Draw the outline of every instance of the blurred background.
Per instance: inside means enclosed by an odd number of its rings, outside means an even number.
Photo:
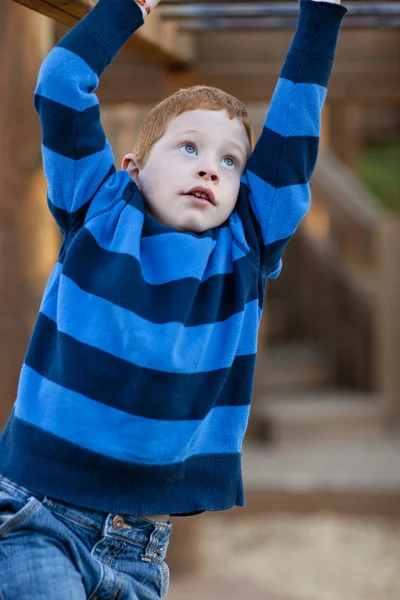
[[[247,508],[175,521],[169,559],[172,576],[170,600],[398,600],[400,596],[400,48],[400,2],[348,0],[350,10],[341,33],[335,65],[322,120],[321,150],[312,183],[313,205],[285,253],[283,275],[269,285],[260,333],[253,407],[243,455]],[[56,260],[61,238],[46,208],[46,184],[41,167],[39,123],[33,109],[33,93],[39,66],[53,44],[96,0],[2,0],[0,12],[0,428],[4,427],[15,398],[18,376],[50,269]],[[117,164],[131,148],[138,127],[151,106],[178,88],[198,83],[218,86],[242,99],[249,107],[258,134],[294,30],[298,6],[294,3],[223,0],[165,0],[106,72],[99,87],[103,125],[114,148]]]

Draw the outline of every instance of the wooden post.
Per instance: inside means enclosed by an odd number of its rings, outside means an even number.
[[[52,42],[52,25],[49,20],[10,2],[4,2],[1,9],[0,32],[0,50],[2,58],[0,65],[0,87],[1,91],[0,110],[0,333],[0,432],[5,424],[16,395],[18,377],[35,317],[49,272],[56,259],[56,252],[59,241],[58,233],[47,210],[46,195],[46,185],[41,166],[40,129],[38,119],[33,108],[33,94],[39,67]]]
[[[359,158],[363,140],[363,106],[359,104],[350,102],[332,102],[324,108],[324,119],[327,121],[326,126],[328,130],[323,136],[327,135],[330,147],[347,166],[355,172],[358,168]]]
[[[390,428],[396,428],[400,426],[400,278],[399,274],[400,256],[400,220],[392,219],[387,219],[382,225],[379,232],[378,293],[377,345],[378,377],[379,388],[382,390],[387,424]]]

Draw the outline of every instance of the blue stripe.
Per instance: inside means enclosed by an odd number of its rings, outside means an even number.
[[[104,218],[100,216],[90,221],[86,226],[100,247],[111,252],[128,255],[140,262],[142,275],[146,282],[155,285],[192,277],[204,281],[215,275],[233,273],[235,258],[243,258],[243,251],[235,257],[229,250],[232,246],[232,234],[228,227],[221,228],[217,241],[208,236],[199,239],[175,231],[141,238],[141,232],[143,224],[143,213],[130,203],[122,212],[116,206],[114,215],[108,212]],[[160,270],[160,257],[163,257],[163,268]]]
[[[74,221],[73,214],[90,201],[101,186],[114,172],[112,151],[107,141],[104,151],[76,161],[57,154],[42,146],[44,171],[49,184],[48,201],[50,210],[59,223],[69,224]],[[112,197],[108,199],[111,204]]]
[[[280,78],[278,82],[275,92],[277,96],[277,101],[272,100],[270,108],[268,112],[265,125],[276,133],[282,136],[292,137],[297,136],[305,136],[318,137],[320,133],[320,115],[326,96],[327,91],[326,88],[312,84],[295,84],[288,80]]]
[[[257,299],[245,305],[243,312],[238,313],[223,321],[188,327],[178,322],[170,322],[161,324],[149,322],[132,312],[115,305],[108,301],[83,291],[73,281],[61,275],[58,293],[58,297],[62,298],[64,306],[80,308],[70,312],[54,302],[43,302],[42,310],[45,315],[57,323],[59,332],[66,334],[83,343],[104,351],[138,366],[173,373],[189,373],[210,371],[230,367],[235,356],[256,353],[256,332],[260,311]]]
[[[290,186],[276,189],[252,173],[247,171],[247,178],[248,184],[251,190],[250,201],[259,220],[261,228],[264,244],[269,244],[293,235],[300,221],[309,209],[311,196],[308,184]]]
[[[115,173],[115,168],[113,165],[111,168],[94,192],[92,196],[83,204],[74,210],[72,209],[79,204],[77,200],[72,202],[70,205],[71,212],[65,209],[59,207],[48,198],[48,203],[49,209],[55,220],[59,225],[63,233],[66,233],[79,223],[83,224],[91,203],[98,190],[106,181],[110,177]],[[67,186],[64,186],[62,190],[63,195],[56,196],[56,200],[61,204],[70,199],[66,196]],[[97,181],[98,180],[93,180],[86,186],[86,191],[90,191]],[[77,196],[81,201],[84,199],[78,192]],[[98,172],[96,175],[100,173],[100,168]],[[78,183],[78,189],[81,187]]]
[[[281,77],[289,80],[295,83],[315,84],[327,88],[333,65],[333,60],[328,58],[316,56],[306,56],[303,54],[289,53],[286,58],[284,65],[281,72]]]
[[[52,270],[46,285],[41,302],[40,311],[50,310],[50,307],[57,305],[58,301],[58,297],[59,285],[60,277],[62,273],[63,265],[61,261],[56,263]]]
[[[100,109],[98,105],[92,106],[81,112],[48,99],[42,96],[35,95],[35,106],[41,118],[43,133],[42,139],[44,147],[56,153],[71,159],[78,160],[103,151],[106,145],[106,138],[100,122]]]
[[[86,507],[109,512],[128,514],[171,514],[193,512],[201,510],[225,510],[237,504],[244,505],[240,454],[222,454],[198,455],[184,462],[158,466],[138,465],[106,457],[98,453],[90,452],[20,420],[13,414],[1,438],[0,449],[0,472],[5,476],[28,488],[73,504],[81,504],[84,497]]]
[[[248,162],[247,170],[264,180],[270,185],[277,188],[307,183],[310,179],[316,163],[319,141],[317,137],[306,136],[294,137],[284,137],[264,126],[263,132]]]
[[[76,235],[65,262],[64,273],[83,290],[133,312],[144,319],[154,323],[163,323],[174,322],[183,323],[188,327],[226,320],[234,314],[243,311],[245,304],[258,298],[258,287],[257,274],[250,265],[246,257],[234,261],[234,272],[223,275],[214,275],[201,283],[195,277],[154,285],[144,282],[140,263],[131,256],[107,251],[99,247],[94,238],[87,229],[83,228]],[[160,256],[159,268],[163,268],[163,260]],[[186,260],[183,255],[180,260]],[[85,260],[80,260],[83,255]]]
[[[176,421],[144,418],[130,415],[124,412],[97,402],[45,379],[24,364],[21,376],[21,385],[29,390],[29,397],[17,398],[15,413],[17,417],[48,432],[88,450],[113,458],[138,464],[169,464],[182,461],[199,454],[237,453],[241,451],[241,445],[247,424],[249,406],[216,407],[202,420]]]
[[[81,112],[91,107],[98,106],[98,100],[95,94],[91,93],[98,86],[98,78],[92,70],[80,57],[66,49],[58,47],[54,47],[51,51],[43,63],[39,73],[38,83],[35,94],[48,100],[71,109]],[[41,101],[39,101],[39,106],[44,106]]]
[[[58,332],[56,323],[43,314],[39,315],[25,361],[27,365],[49,380],[94,400],[132,414],[165,420],[202,419],[215,405],[246,405],[250,403],[255,360],[255,353],[236,357],[233,361],[231,367],[206,372],[180,373],[162,372],[139,366],[78,341],[68,335]],[[57,292],[55,282],[50,290],[53,297]],[[185,401],[182,403],[182,390],[185,390]]]
[[[281,258],[278,263],[272,268],[268,267],[266,268],[267,272],[267,278],[270,279],[276,279],[280,274],[282,270],[283,263]]]

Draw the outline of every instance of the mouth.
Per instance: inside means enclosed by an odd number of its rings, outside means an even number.
[[[200,187],[195,187],[189,191],[183,194],[183,195],[187,195],[192,196],[199,199],[202,199],[213,205],[215,205],[215,197],[212,191],[206,188]]]

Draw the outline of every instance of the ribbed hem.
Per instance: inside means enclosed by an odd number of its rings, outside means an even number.
[[[304,52],[309,55],[315,55],[332,59],[334,56],[341,24],[343,18],[347,11],[345,7],[337,4],[325,2],[316,2],[312,0],[300,0],[300,14],[297,29],[290,50],[292,52],[299,53]]]
[[[13,412],[5,429],[0,437],[0,474],[33,492],[48,496],[58,500],[96,510],[127,514],[185,514],[206,511],[220,511],[229,509],[236,505],[244,507],[244,501],[240,454],[215,454],[194,456],[180,463],[152,466],[131,463],[114,459],[89,451],[18,419]]]

